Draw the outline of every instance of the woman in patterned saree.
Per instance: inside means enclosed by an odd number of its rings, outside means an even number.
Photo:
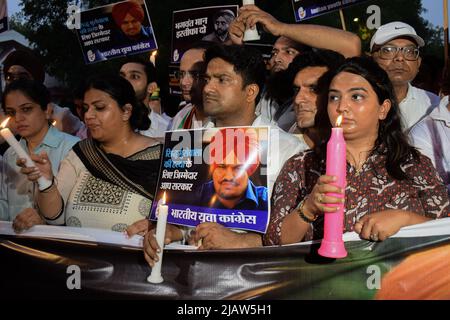
[[[264,241],[265,245],[277,245],[323,238],[323,212],[334,212],[336,208],[324,206],[325,204],[342,203],[343,199],[327,195],[327,193],[345,193],[344,232],[356,231],[363,240],[382,241],[398,232],[402,227],[449,215],[450,207],[446,189],[429,159],[410,146],[401,130],[398,106],[392,86],[386,73],[370,58],[350,58],[339,68],[330,72],[322,80],[328,102],[318,112],[316,117],[318,125],[323,128],[329,137],[331,125],[339,115],[343,116],[343,127],[347,148],[347,184],[344,191],[333,185],[333,177],[325,175],[325,160],[326,143],[313,150],[293,156],[286,162],[276,182],[272,198],[271,220]]]
[[[136,100],[133,88],[128,81],[118,76],[94,77],[85,85],[83,106],[85,122],[93,138],[84,140],[75,145],[66,158],[62,162],[59,171],[55,178],[51,173],[48,158],[38,156],[33,159],[40,171],[36,172],[22,167],[22,173],[27,174],[29,179],[33,181],[42,175],[54,181],[51,187],[39,193],[37,201],[40,212],[49,224],[110,229],[116,231],[123,231],[128,227],[136,223],[148,227],[149,223],[143,223],[150,210],[155,191],[160,162],[161,145],[154,139],[139,134],[136,130],[146,130],[149,126],[148,110]]]

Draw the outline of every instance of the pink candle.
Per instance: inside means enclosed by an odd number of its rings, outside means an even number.
[[[326,204],[326,206],[333,207],[338,207],[338,211],[331,213],[325,213],[324,222],[324,237],[319,250],[319,254],[325,257],[336,258],[342,258],[348,256],[342,238],[343,233],[344,211],[344,204]],[[332,129],[332,133],[329,141],[327,145],[326,175],[333,176],[337,176],[337,181],[333,184],[344,189],[346,184],[346,145],[343,134],[343,128],[339,127],[342,120],[342,115],[340,115],[337,120],[337,127]],[[342,194],[328,193],[327,196],[332,196],[342,198],[345,197]]]

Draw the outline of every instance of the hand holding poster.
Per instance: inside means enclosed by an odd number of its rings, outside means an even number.
[[[166,192],[169,209],[168,223],[194,227],[203,222],[215,222],[227,227],[265,233],[269,219],[269,195],[267,185],[267,176],[260,173],[266,172],[269,129],[264,127],[233,128],[186,130],[167,132],[166,136],[161,169],[156,199],[161,199],[164,192]],[[152,210],[151,219],[155,218],[157,203],[155,200]]]
[[[81,12],[81,28],[77,30],[77,34],[82,50],[85,63],[89,64],[114,58],[153,50],[157,48],[156,41],[146,5],[143,0],[137,0],[135,1],[124,1],[109,5],[96,8]]]
[[[228,29],[230,24],[237,15],[238,5],[232,5],[230,6],[221,6],[198,8],[173,12],[172,39],[172,50],[171,61],[175,63],[179,62],[183,53],[190,48],[193,43],[200,40],[228,44],[232,44],[228,34]]]

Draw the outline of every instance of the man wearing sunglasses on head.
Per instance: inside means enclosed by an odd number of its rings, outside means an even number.
[[[415,124],[431,112],[431,110],[439,104],[439,97],[432,93],[412,86],[410,82],[415,78],[419,70],[421,63],[420,50],[425,44],[424,40],[417,34],[413,27],[403,22],[391,22],[380,27],[373,36],[370,43],[370,49],[374,59],[387,73],[393,85],[397,99],[400,104],[400,109],[402,120],[403,130],[407,131]]]

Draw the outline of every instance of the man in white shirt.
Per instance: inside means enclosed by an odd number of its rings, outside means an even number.
[[[179,81],[183,99],[184,99],[182,108],[173,118],[171,126],[171,130],[201,128],[205,124],[207,120],[203,112],[201,92],[202,90],[202,81],[201,77],[204,70],[204,52],[211,44],[204,42],[200,42],[195,44],[183,54],[180,63],[180,69],[177,75]]]
[[[317,49],[317,50],[305,53],[300,56],[295,58],[288,68],[288,72],[295,75],[293,86],[296,93],[294,97],[294,106],[296,121],[289,130],[288,132],[294,134],[300,141],[304,150],[311,149],[322,139],[320,130],[315,125],[315,118],[320,101],[320,99],[327,99],[327,95],[323,97],[319,96],[318,87],[319,79],[329,70],[334,70],[344,61],[344,57],[338,53],[330,50]]]
[[[442,100],[439,106],[433,110],[430,114],[414,126],[411,128],[409,135],[412,145],[416,147],[419,151],[430,158],[442,179],[447,186],[448,193],[450,194],[450,118],[450,111],[449,96],[445,96]]]
[[[156,80],[156,68],[148,61],[146,61],[138,57],[133,56],[128,58],[124,64],[121,67],[119,72],[120,76],[126,79],[131,83],[136,94],[137,99],[143,103],[149,110],[149,117],[151,121],[150,129],[141,132],[141,134],[151,137],[158,138],[164,137],[164,133],[170,127],[171,118],[163,112],[159,95],[159,89]]]
[[[432,111],[439,103],[439,97],[433,93],[414,87],[410,83],[416,76],[419,70],[421,64],[421,60],[419,48],[424,46],[425,42],[416,32],[412,26],[402,22],[391,22],[380,27],[371,39],[370,48],[374,59],[387,73],[394,87],[395,93],[399,104],[403,128],[406,131]]]

